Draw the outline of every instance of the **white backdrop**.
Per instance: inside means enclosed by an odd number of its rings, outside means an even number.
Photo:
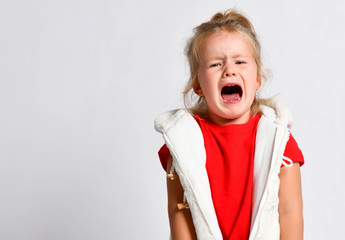
[[[215,12],[236,6],[252,20],[263,45],[264,62],[273,72],[272,81],[266,86],[266,94],[277,95],[290,107],[295,117],[293,133],[304,154],[306,163],[302,168],[305,224],[305,239],[340,239],[342,235],[345,210],[345,129],[344,125],[345,75],[345,1],[297,0],[283,1],[266,0],[258,1],[195,1],[177,0],[173,1],[63,0],[40,1],[0,0],[0,231],[0,240],[50,240],[167,239],[169,235],[166,198],[165,175],[156,153],[164,141],[153,129],[153,119],[161,112],[182,106],[181,91],[188,77],[188,70],[183,53],[184,44],[195,26],[209,19]]]

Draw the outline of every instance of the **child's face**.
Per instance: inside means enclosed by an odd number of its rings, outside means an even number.
[[[198,77],[200,85],[200,89],[194,89],[199,96],[204,96],[208,107],[209,118],[215,123],[219,125],[236,124],[246,123],[250,118],[250,110],[255,96],[256,90],[261,86],[261,80],[253,54],[252,47],[244,36],[238,33],[234,32],[221,31],[208,36],[201,47],[199,53],[200,62],[198,72]]]

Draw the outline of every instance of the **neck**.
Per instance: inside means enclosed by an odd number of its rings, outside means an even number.
[[[231,119],[219,117],[219,116],[213,114],[209,114],[209,117],[210,121],[218,125],[223,126],[233,124],[243,124],[248,122],[251,118],[251,115],[249,110],[248,112],[239,117]]]

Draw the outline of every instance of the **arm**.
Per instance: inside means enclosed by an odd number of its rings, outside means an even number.
[[[185,209],[179,210],[176,203],[183,203],[183,189],[178,177],[173,180],[167,179],[168,206],[169,219],[171,234],[171,240],[197,240],[196,235],[190,211],[189,209]],[[172,157],[169,155],[167,167],[167,171],[168,173],[172,165]]]
[[[302,196],[301,183],[300,166],[298,162],[294,163],[292,167],[282,167],[279,177],[280,177],[279,204],[278,209],[279,213],[280,231],[280,239],[283,240],[287,239],[290,240],[299,240],[303,239],[303,207]]]

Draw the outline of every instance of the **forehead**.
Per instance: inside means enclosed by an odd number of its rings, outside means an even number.
[[[251,57],[254,55],[253,46],[249,38],[246,34],[233,31],[229,32],[230,31],[219,31],[221,32],[216,32],[209,35],[203,40],[200,46],[199,51],[200,60],[205,58],[221,56],[225,55],[228,57],[240,56]]]

